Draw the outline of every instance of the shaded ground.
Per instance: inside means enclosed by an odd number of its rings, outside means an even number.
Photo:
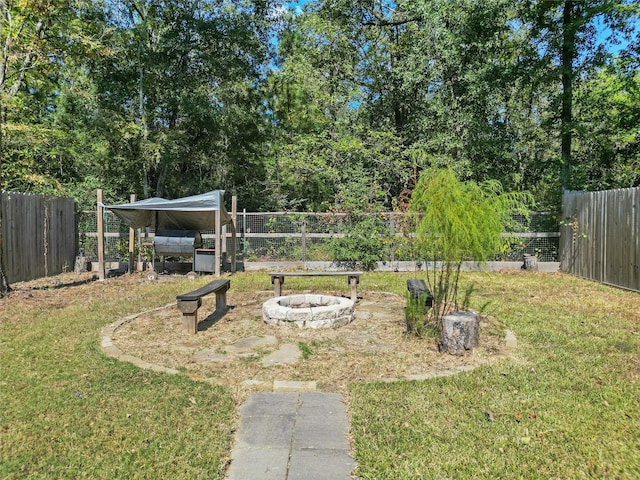
[[[141,314],[115,331],[112,342],[122,351],[152,363],[181,370],[197,377],[210,377],[233,388],[236,395],[243,397],[252,391],[264,389],[264,383],[278,380],[316,381],[319,391],[344,392],[348,383],[360,381],[390,380],[424,375],[433,372],[483,364],[504,355],[504,329],[492,319],[484,319],[481,325],[481,346],[473,353],[463,357],[440,354],[433,339],[418,339],[404,334],[404,298],[391,293],[366,292],[356,306],[356,319],[349,325],[335,329],[316,330],[269,326],[262,321],[261,304],[273,295],[272,291],[245,293],[229,290],[228,295],[229,310],[221,317],[215,314],[215,297],[205,297],[199,312],[200,323],[197,336],[183,332],[181,315],[174,303],[154,311]],[[306,354],[293,364],[262,365],[264,358],[284,345],[299,349]],[[245,340],[250,337],[261,345],[243,348]],[[341,292],[325,292],[336,296]]]

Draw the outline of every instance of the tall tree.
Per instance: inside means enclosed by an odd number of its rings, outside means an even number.
[[[277,145],[271,149],[273,166],[269,184],[271,196],[280,202],[279,207],[320,210],[347,208],[359,197],[362,211],[384,199],[388,208],[396,194],[406,156],[400,153],[398,136],[392,131],[366,123],[361,116],[366,100],[366,87],[363,77],[361,52],[345,23],[336,16],[341,12],[328,12],[317,6],[308,7],[303,14],[289,17],[280,37],[278,63],[269,76],[269,112]]]
[[[640,186],[640,132],[638,128],[640,124],[640,71],[638,67],[640,58],[622,57],[584,79],[575,91],[576,108],[575,113],[576,124],[575,145],[573,150],[574,164],[573,174],[575,183],[587,190],[600,190]]]
[[[257,158],[263,128],[259,114],[258,86],[266,58],[266,18],[271,7],[270,2],[227,1],[222,4],[211,0],[197,1],[137,0],[123,4],[119,14],[113,16],[115,32],[113,46],[120,54],[97,66],[104,109],[128,135],[124,138],[110,138],[113,160],[104,167],[109,174],[124,180],[116,190],[132,190],[144,195],[173,196],[191,193],[204,188],[224,188],[232,191],[245,185],[247,170],[260,168]]]
[[[559,127],[561,143],[560,181],[563,190],[575,187],[572,178],[572,153],[573,137],[576,127],[573,114],[574,106],[574,90],[576,80],[589,71],[601,65],[606,58],[606,42],[620,42],[619,36],[628,39],[634,33],[634,26],[640,12],[640,3],[636,0],[526,0],[521,3],[522,19],[531,26],[531,41],[537,44],[543,62],[539,64],[557,74],[561,88],[559,107]],[[606,29],[612,33],[604,40],[601,32]]]

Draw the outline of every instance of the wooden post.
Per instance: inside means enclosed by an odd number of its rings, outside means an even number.
[[[237,239],[237,229],[236,225],[237,221],[237,195],[232,196],[231,221],[231,232],[232,236],[231,249],[231,272],[235,273],[237,269],[237,247],[236,243]]]
[[[284,276],[282,276],[272,275],[272,283],[274,286],[274,296],[277,297],[281,296],[282,289],[282,285],[284,282]]]
[[[101,281],[105,279],[104,247],[104,220],[103,216],[104,210],[102,206],[103,198],[103,189],[97,189],[97,218],[98,252],[98,276]]]
[[[134,272],[134,254],[135,250],[134,246],[135,240],[135,230],[130,227],[129,230],[129,260],[128,273],[131,274]],[[130,202],[133,203],[136,201],[136,194],[131,194],[130,198]]]
[[[227,229],[227,225],[221,225],[221,268],[226,266],[228,257],[227,254],[227,236],[228,234]]]
[[[194,335],[197,333],[198,319],[198,310],[202,303],[202,301],[199,297],[198,299],[185,301],[183,300],[178,300],[177,303],[178,308],[182,313],[183,326],[186,332]]]
[[[216,210],[214,215],[215,219],[215,249],[214,262],[215,260],[214,272],[216,277],[220,277],[221,273],[221,214],[220,210]]]
[[[389,223],[390,233],[391,242],[389,248],[389,252],[390,262],[392,266],[395,260],[395,236],[396,232],[394,212],[391,212],[389,219]]]
[[[246,262],[247,250],[247,232],[246,209],[243,208],[243,222],[242,243],[242,256],[243,262]]]

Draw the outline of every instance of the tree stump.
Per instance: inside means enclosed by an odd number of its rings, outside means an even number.
[[[444,317],[442,321],[442,337],[438,348],[442,352],[447,352],[453,355],[462,355],[467,351],[471,350],[479,345],[479,327],[480,319],[478,314],[471,312],[461,311],[463,312],[454,312]]]
[[[538,271],[538,268],[537,257],[533,255],[528,254],[524,254],[523,257],[523,264],[522,269],[532,271]]]

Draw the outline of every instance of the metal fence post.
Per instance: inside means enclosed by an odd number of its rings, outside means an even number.
[[[302,254],[302,261],[306,263],[306,217],[303,217],[302,221],[301,230]]]

